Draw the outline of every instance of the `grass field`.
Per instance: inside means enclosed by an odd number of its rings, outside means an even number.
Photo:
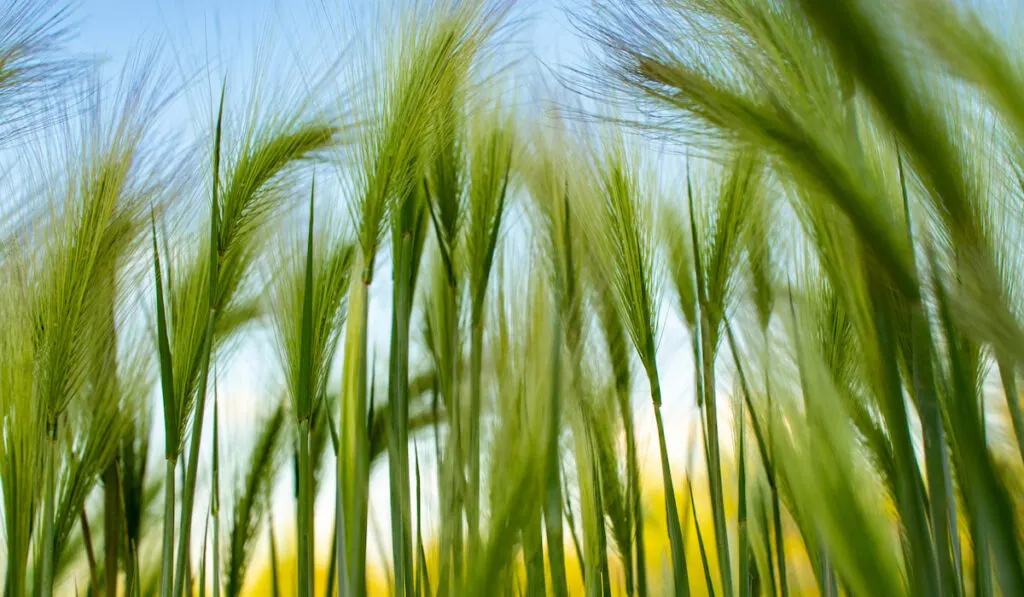
[[[423,0],[381,9],[382,32],[347,52],[321,80],[298,79],[263,96],[226,76],[209,94],[210,118],[195,146],[164,135],[156,124],[181,86],[142,56],[112,80],[65,48],[74,31],[70,13],[33,0],[3,0],[0,11],[0,173],[0,464],[5,596],[100,595],[491,596],[969,596],[1024,595],[1024,421],[1016,375],[1024,354],[1024,62],[1011,9],[953,0],[597,0],[567,9],[588,50],[583,64],[554,73],[549,94],[513,75],[509,33],[524,26],[506,0]],[[221,375],[258,341],[270,341],[269,357],[242,364],[281,381],[258,397],[259,422],[244,434],[224,434],[222,398],[233,390]],[[670,356],[662,348],[669,329],[686,348]]]

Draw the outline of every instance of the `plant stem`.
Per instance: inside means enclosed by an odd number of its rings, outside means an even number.
[[[212,468],[212,476],[211,517],[213,522],[212,557],[213,574],[212,597],[220,597],[220,551],[219,534],[220,489],[219,460],[219,401],[217,391],[217,381],[215,376],[214,386]]]
[[[430,586],[423,541],[422,528],[422,510],[421,475],[418,454],[418,449],[414,442],[415,456],[415,484],[416,506],[416,535],[417,569],[415,593],[416,597],[421,597],[432,594]]]
[[[353,264],[354,268],[349,293],[349,312],[346,332],[343,368],[343,388],[341,400],[341,421],[338,472],[342,504],[341,515],[344,520],[342,528],[345,541],[339,551],[339,570],[345,582],[343,595],[354,597],[364,597],[366,589],[365,580],[366,536],[367,528],[368,438],[367,427],[366,364],[368,293],[370,281],[357,273],[369,271],[369,258],[359,249]],[[345,562],[341,560],[343,551]]]
[[[163,536],[160,597],[170,597],[173,590],[174,521],[176,496],[175,495],[175,476],[176,462],[172,457],[165,460],[165,488],[164,503]]]
[[[698,546],[702,564],[703,571],[707,589],[707,594],[712,597],[715,597],[714,585],[708,559],[705,545],[696,508],[694,494],[691,482],[687,480],[688,489],[690,500],[692,514],[695,525],[695,530],[698,541]]]
[[[1021,407],[1019,395],[1017,389],[1015,368],[1011,360],[1002,355],[996,358],[1011,421],[1021,458],[1024,460],[1024,412]]]
[[[453,407],[452,417],[453,423],[452,433],[454,448],[452,463],[452,470],[454,489],[454,497],[451,516],[448,521],[452,527],[452,581],[449,585],[451,597],[456,597],[464,582],[463,567],[464,554],[463,517],[466,494],[465,468],[466,462],[463,421],[465,415],[458,388],[460,357],[453,353],[450,365],[450,383],[449,390]],[[459,346],[458,289],[456,282],[451,280],[445,298],[449,305],[447,312],[451,315],[448,319],[447,333],[449,345],[454,348]]]
[[[587,421],[580,408],[575,408],[570,418],[574,443],[574,452],[579,493],[580,523],[582,528],[583,558],[580,562],[586,597],[601,597],[602,591],[601,563],[603,558],[601,552],[602,546],[599,539],[599,528],[603,523],[603,513],[599,511],[596,471],[594,464],[595,459]]]
[[[338,536],[337,531],[338,521],[336,517],[333,524],[329,553],[327,576],[325,584],[325,597],[332,597],[336,592],[335,587],[337,579],[337,565],[336,561],[338,548]]]
[[[268,539],[270,555],[271,583],[271,593],[272,597],[279,597],[280,593],[280,580],[279,559],[277,554],[276,539],[274,529],[273,516],[268,521]],[[302,586],[301,578],[302,574],[301,567],[296,570],[300,579],[299,586]]]
[[[666,519],[671,550],[673,570],[673,583],[675,594],[684,597],[689,595],[689,584],[684,547],[669,460],[663,421],[660,409],[661,401],[660,384],[655,373],[650,378],[654,414],[657,428],[665,499]]]
[[[631,553],[629,566],[635,566],[635,585],[637,597],[647,597],[646,562],[642,503],[641,496],[641,485],[637,453],[635,428],[633,414],[629,400],[628,387],[619,389],[623,395],[620,399],[626,446],[627,486],[627,507],[630,511],[634,533],[634,545],[635,561]]]
[[[308,418],[303,418],[298,423],[299,462],[298,488],[299,494],[298,521],[298,560],[297,564],[298,592],[298,597],[311,597],[313,593],[313,587],[311,571],[312,567],[311,553],[312,541],[311,529],[312,517],[311,507],[312,501],[308,479],[312,472],[310,465],[310,427]]]
[[[765,375],[765,387],[769,421],[768,422],[768,455],[767,464],[770,477],[772,481],[770,489],[775,546],[779,581],[779,597],[788,597],[788,573],[784,542],[784,531],[782,523],[781,507],[775,472],[774,409],[770,384],[770,380],[766,370]],[[765,346],[767,355],[771,353],[768,349],[766,336]]]
[[[548,402],[549,412],[547,426],[545,471],[546,471],[544,509],[543,515],[547,545],[547,554],[551,577],[552,592],[554,597],[568,597],[568,591],[565,565],[562,510],[561,484],[559,462],[559,437],[561,413],[562,371],[562,329],[560,313],[556,311],[553,318],[552,331],[550,396]]]
[[[938,562],[940,577],[940,595],[960,595],[958,576],[954,566],[948,513],[951,507],[955,509],[955,497],[947,492],[949,467],[941,409],[936,396],[930,351],[932,343],[927,321],[920,307],[913,307],[912,319],[913,383],[922,429],[928,490],[929,519]]]
[[[701,311],[702,355],[704,402],[708,437],[709,481],[712,506],[714,527],[723,593],[725,597],[733,597],[733,589],[724,502],[717,407],[715,363],[715,343],[707,313],[707,306],[703,304]]]
[[[196,397],[189,453],[185,471],[185,477],[182,495],[182,505],[178,541],[178,552],[174,583],[174,597],[182,597],[186,580],[186,573],[190,565],[189,559],[191,527],[203,422],[205,410],[206,387],[208,383],[216,313],[212,306],[207,316],[207,323],[203,346],[203,354],[199,377],[196,389]]]
[[[526,590],[527,595],[547,595],[544,574],[544,554],[542,536],[541,511],[538,507],[522,529],[523,551],[524,565],[527,577]]]
[[[202,544],[199,573],[198,588],[198,597],[206,597],[206,573],[207,551],[210,516],[208,511],[204,526],[204,531],[202,540]]]
[[[596,482],[594,486],[595,490],[596,511],[599,513],[598,538],[599,553],[600,579],[603,597],[611,597],[611,578],[608,560],[607,533],[604,517],[604,503],[600,471],[595,458],[593,462],[594,476]]]
[[[57,460],[59,456],[56,438],[57,432],[57,426],[55,422],[48,422],[47,427],[46,451],[44,455],[44,479],[45,487],[43,520],[42,575],[40,596],[45,597],[52,597],[55,567],[55,528],[54,523],[56,503],[56,474]]]
[[[408,418],[409,414],[408,393],[409,331],[412,302],[412,287],[414,283],[414,246],[412,234],[403,231],[399,244],[399,252],[395,266],[392,321],[392,333],[390,349],[389,395],[391,432],[388,436],[389,460],[391,479],[390,496],[393,558],[396,587],[403,597],[412,597],[414,593],[411,533],[411,501],[409,479],[408,436]]]
[[[98,577],[97,566],[94,548],[91,536],[90,527],[86,511],[84,505],[80,511],[80,522],[84,548],[86,555],[90,578],[90,586],[94,595],[99,595],[100,587]]]
[[[335,541],[337,545],[336,554],[336,562],[335,567],[337,571],[339,591],[349,586],[349,574],[347,566],[347,548],[348,542],[345,523],[344,503],[345,505],[342,482],[340,475],[336,480],[335,503]],[[339,472],[341,467],[341,459],[338,458],[339,466],[338,464]]]
[[[469,427],[468,431],[469,439],[468,451],[469,463],[469,475],[466,503],[467,529],[469,546],[467,566],[472,567],[473,558],[480,545],[480,461],[481,387],[483,339],[483,325],[482,314],[473,318],[471,329],[470,364]]]
[[[463,511],[465,500],[465,479],[466,459],[463,434],[465,416],[458,385],[460,369],[458,348],[459,344],[458,291],[457,281],[449,275],[442,291],[443,310],[444,314],[441,331],[444,335],[441,343],[447,350],[442,350],[439,377],[441,381],[441,393],[449,410],[449,428],[442,463],[439,469],[440,484],[444,502],[448,505],[443,517],[440,543],[440,571],[438,583],[438,595],[455,597],[464,583],[463,574]]]
[[[107,597],[116,597],[118,585],[118,562],[122,536],[121,523],[123,516],[120,506],[120,487],[117,461],[115,458],[103,473],[104,511],[104,592]]]
[[[738,542],[739,574],[738,578],[740,593],[740,597],[749,597],[751,590],[751,585],[749,575],[748,528],[746,490],[745,434],[745,423],[744,404],[742,398],[738,402],[738,421],[736,425],[739,445],[738,453],[738,498],[739,502],[737,519],[738,527]]]

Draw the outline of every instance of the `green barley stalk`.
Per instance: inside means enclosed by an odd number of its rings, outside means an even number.
[[[310,211],[304,249],[299,242],[294,252],[285,251],[278,269],[282,271],[271,292],[271,304],[281,359],[285,370],[298,438],[297,486],[298,500],[297,524],[298,538],[298,567],[300,571],[298,592],[305,597],[312,596],[312,588],[314,546],[312,530],[315,495],[315,462],[321,461],[327,435],[323,425],[327,379],[344,320],[346,294],[350,272],[352,247],[335,235],[315,234],[315,181],[311,184],[309,204]],[[318,426],[317,433],[313,433],[313,426]]]
[[[140,206],[145,200],[136,184],[148,109],[144,76],[133,83],[136,95],[118,107],[113,123],[103,122],[98,97],[87,98],[95,112],[87,117],[80,146],[70,151],[67,180],[44,188],[53,209],[48,219],[37,224],[45,239],[40,252],[38,277],[30,304],[35,328],[30,344],[35,352],[31,397],[37,401],[45,436],[40,435],[43,489],[39,573],[35,591],[44,597],[51,596],[64,543],[91,488],[113,457],[124,428],[119,422],[118,387],[113,377],[88,388],[90,373],[94,373],[97,358],[114,331],[109,302],[116,299],[116,288],[104,285],[121,270],[119,263],[143,231]],[[109,432],[116,441],[100,442],[98,437],[78,436],[84,444],[64,467],[61,444],[65,437],[71,438],[88,429],[79,429],[69,410],[76,398],[89,389],[98,409],[93,413],[94,433]]]
[[[297,526],[298,531],[298,597],[311,597],[313,592],[313,554],[314,544],[312,532],[313,514],[312,509],[314,496],[309,493],[312,487],[312,469],[310,463],[310,428],[313,409],[312,402],[312,379],[313,305],[314,284],[313,263],[313,234],[315,182],[311,183],[310,200],[310,209],[303,292],[298,381],[295,397],[295,411],[299,446],[298,469],[299,502]]]
[[[479,542],[480,460],[481,388],[485,299],[508,196],[514,149],[514,139],[508,122],[501,122],[500,107],[495,107],[489,118],[483,117],[469,133],[469,165],[467,173],[469,177],[466,258],[469,270],[468,289],[470,296],[470,379],[468,444],[469,468],[467,495],[467,515],[471,554]]]
[[[221,587],[220,546],[220,467],[219,430],[220,426],[219,419],[219,406],[217,378],[215,369],[214,384],[213,419],[212,442],[212,465],[211,469],[212,479],[210,512],[213,522],[212,553],[212,597],[220,597]]]
[[[204,526],[204,531],[202,539],[202,550],[200,560],[198,582],[198,591],[199,597],[205,597],[206,593],[206,570],[207,554],[210,514],[208,511]]]
[[[482,21],[473,9],[446,7],[433,12],[427,22],[416,27],[417,35],[387,50],[384,66],[390,68],[380,85],[359,109],[365,111],[371,123],[356,148],[357,165],[351,185],[350,201],[358,230],[358,244],[354,265],[359,275],[352,276],[349,300],[350,313],[346,336],[343,376],[345,383],[342,398],[342,456],[339,460],[340,491],[350,531],[345,551],[351,565],[348,592],[357,596],[364,594],[366,517],[365,488],[368,471],[367,441],[364,422],[367,418],[365,390],[367,291],[373,279],[374,262],[382,234],[384,217],[392,210],[395,197],[407,197],[419,183],[419,167],[409,168],[435,147],[432,137],[436,113],[452,95],[461,68],[488,31],[489,24]],[[403,529],[402,536],[412,536]]]
[[[411,527],[411,500],[409,482],[408,444],[409,422],[409,337],[415,287],[427,232],[427,210],[421,188],[417,186],[409,189],[392,212],[392,253],[394,257],[392,331],[389,360],[389,419],[388,448],[391,491],[392,546],[396,584],[405,597],[414,597],[415,590]]]
[[[554,347],[565,346],[570,358],[579,354],[580,334],[580,313],[579,270],[574,258],[579,252],[574,215],[570,208],[570,180],[555,157],[568,148],[562,138],[550,135],[537,135],[528,160],[524,160],[521,173],[530,192],[534,217],[538,220],[541,254],[545,255],[555,297],[555,314],[551,323]],[[559,454],[559,440],[566,400],[563,396],[566,378],[573,379],[573,375],[566,376],[562,351],[552,348],[552,384],[550,388],[551,421],[544,434],[546,446],[544,516],[548,563],[552,580],[552,590],[556,597],[565,597],[568,593],[565,563],[562,514],[565,503]],[[578,561],[584,562],[574,532],[572,536],[577,547]]]
[[[648,377],[658,433],[666,507],[666,517],[671,548],[675,591],[682,595],[689,594],[685,557],[660,408],[662,400],[660,382],[656,360],[660,287],[654,262],[655,251],[654,216],[651,194],[654,189],[645,176],[646,172],[627,151],[624,139],[614,137],[605,141],[606,150],[593,158],[592,181],[584,185],[588,195],[580,199],[588,245],[596,255],[596,261],[606,279],[621,318]]]
[[[631,397],[632,374],[628,341],[622,321],[618,316],[610,291],[603,283],[603,279],[599,276],[592,276],[594,288],[593,297],[605,341],[609,362],[613,372],[615,395],[625,437],[626,459],[626,478],[624,528],[618,539],[619,545],[625,556],[625,594],[647,597],[646,560],[644,541],[642,500],[635,425]]]
[[[276,535],[274,531],[274,523],[272,515],[268,521],[267,527],[269,550],[269,564],[271,575],[271,595],[274,597],[279,597],[281,593],[280,572],[279,558],[277,551],[277,542]],[[301,567],[298,571],[298,579],[300,588],[303,583]]]
[[[198,374],[201,382],[196,411],[192,445],[185,471],[185,485],[182,489],[181,529],[178,534],[178,555],[176,568],[172,568],[174,544],[173,520],[174,496],[173,491],[175,460],[169,457],[167,461],[167,478],[165,482],[168,488],[165,499],[171,501],[170,510],[165,510],[165,520],[164,565],[161,597],[182,597],[184,585],[185,569],[189,564],[187,557],[191,526],[191,504],[194,488],[190,491],[187,485],[195,476],[197,467],[204,397],[213,339],[213,313],[216,305],[219,259],[219,215],[218,194],[220,186],[221,149],[223,122],[223,111],[226,87],[226,82],[221,91],[213,142],[213,176],[208,259],[207,305],[209,311],[205,317],[205,333],[199,347],[200,370]],[[174,441],[174,459],[178,454],[179,433],[183,433],[182,426],[175,424],[175,434],[164,436],[170,454],[170,447]],[[173,398],[178,403],[169,414],[165,405],[165,419],[168,414],[185,417],[186,413],[180,413],[181,402],[176,394],[172,394]],[[173,377],[165,383],[172,384]]]
[[[214,133],[212,194],[209,245],[182,283],[172,290],[173,351],[182,375],[175,374],[178,417],[193,416],[182,498],[178,552],[173,587],[175,597],[181,597],[189,567],[188,548],[206,394],[211,358],[216,345],[246,317],[250,309],[239,297],[239,289],[250,271],[262,239],[260,235],[269,218],[283,206],[283,186],[298,162],[331,148],[337,143],[337,128],[317,118],[307,117],[305,105],[283,115],[251,118],[237,153],[221,168],[224,91],[222,91]]]

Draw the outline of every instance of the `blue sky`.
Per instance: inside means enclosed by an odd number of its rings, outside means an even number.
[[[103,65],[103,74],[113,80],[127,60],[156,49],[161,74],[167,73],[169,85],[186,87],[164,111],[159,125],[196,136],[209,131],[214,104],[223,77],[233,82],[229,87],[229,112],[232,92],[249,91],[257,73],[261,79],[258,94],[290,93],[325,70],[324,66],[346,58],[346,49],[358,40],[373,41],[384,33],[376,13],[393,12],[413,3],[428,4],[437,0],[70,0],[74,35],[69,49],[76,54],[97,58]],[[528,81],[539,72],[581,62],[584,47],[563,9],[581,6],[585,0],[492,0],[514,5],[509,19],[515,23],[514,34],[504,36],[503,53],[517,57]]]
[[[343,33],[326,31],[324,15],[335,17],[343,15],[357,23],[370,23],[372,12],[389,3],[398,6],[410,0],[79,0],[72,6],[77,35],[71,47],[74,51],[108,57],[114,64],[124,59],[140,41],[145,45],[159,39],[170,44],[169,49],[199,56],[205,54],[213,58],[227,54],[244,62],[252,60],[255,41],[269,33],[278,41],[307,50],[321,41],[345,42]],[[579,0],[518,0],[513,12],[530,20],[521,37],[545,61],[555,61],[578,54],[579,44],[562,10],[564,6],[577,4]]]

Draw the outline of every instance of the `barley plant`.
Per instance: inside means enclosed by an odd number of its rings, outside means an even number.
[[[1008,8],[961,0],[591,0],[562,7],[586,51],[573,66],[530,69],[517,37],[532,26],[521,5],[506,0],[424,0],[380,8],[377,30],[317,80],[270,79],[287,90],[264,92],[231,77],[213,77],[194,144],[163,133],[159,124],[182,92],[157,49],[133,59],[115,76],[70,52],[72,13],[44,2],[4,0],[0,8],[0,370],[0,487],[4,596],[347,596],[848,596],[982,597],[1024,595],[1024,417],[1016,371],[1024,360],[1024,266],[1024,59],[1013,33],[1023,24]],[[238,368],[266,382],[251,406],[260,419],[243,434],[224,422]],[[242,346],[268,347],[259,363]]]

